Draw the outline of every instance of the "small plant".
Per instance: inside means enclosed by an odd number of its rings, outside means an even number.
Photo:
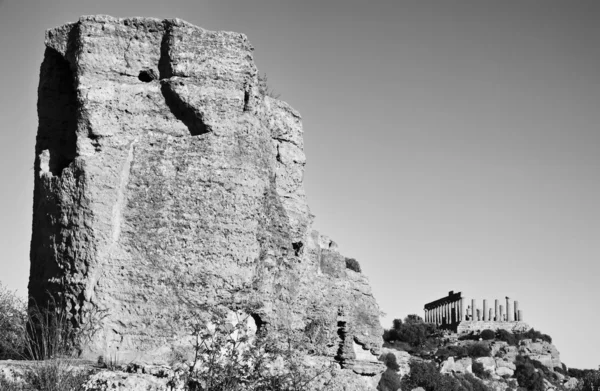
[[[24,331],[27,318],[26,306],[23,300],[16,295],[16,293],[7,289],[0,284],[0,360],[21,358],[23,356],[25,345]]]
[[[492,330],[486,329],[481,332],[480,336],[482,340],[492,340],[496,337],[496,333]]]
[[[356,259],[352,258],[346,258],[345,260],[346,264],[346,268],[354,271],[358,273],[361,273],[361,268],[359,263]]]
[[[259,93],[263,96],[268,96],[272,98],[277,99],[280,97],[280,94],[275,93],[273,89],[269,87],[268,83],[268,79],[266,73],[260,74],[259,72],[258,77],[258,85]]]
[[[83,390],[83,385],[89,378],[89,372],[74,367],[68,360],[52,359],[33,364],[25,373],[25,382],[35,390],[52,391],[76,391]]]

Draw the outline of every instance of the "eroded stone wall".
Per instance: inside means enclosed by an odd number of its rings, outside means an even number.
[[[326,356],[336,360],[351,373],[366,375],[371,380],[356,380],[355,389],[369,389],[383,367],[375,362],[382,343],[378,308],[365,276],[345,268],[345,260],[332,241],[314,230],[302,183],[305,161],[300,115],[284,102],[261,95],[249,40],[241,33],[208,31],[180,20],[93,16],[47,31],[45,56],[40,79],[38,110],[40,121],[36,146],[34,210],[29,293],[37,303],[46,303],[49,296],[59,297],[77,325],[93,321],[89,318],[98,313],[99,331],[83,349],[90,358],[116,351],[131,360],[158,361],[168,358],[171,344],[184,332],[176,320],[180,314],[212,301],[234,307],[241,301],[257,301],[262,304],[254,316],[261,323],[304,330],[317,322],[328,339]]]

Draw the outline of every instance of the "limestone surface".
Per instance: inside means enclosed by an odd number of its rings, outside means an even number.
[[[75,326],[93,325],[95,332],[82,348],[85,358],[120,356],[120,360],[159,363],[167,362],[173,354],[172,346],[186,336],[180,320],[211,304],[237,309],[248,303],[259,304],[251,316],[257,327],[298,329],[325,343],[326,350],[318,353],[345,367],[350,389],[369,389],[385,368],[377,361],[382,343],[379,309],[365,276],[346,268],[346,260],[332,240],[312,229],[312,219],[303,186],[305,160],[301,115],[285,102],[265,96],[260,88],[251,45],[246,36],[236,32],[208,31],[178,19],[124,18],[89,16],[47,31],[38,94],[39,125],[35,151],[35,181],[29,295],[39,305],[54,300],[68,311]]]

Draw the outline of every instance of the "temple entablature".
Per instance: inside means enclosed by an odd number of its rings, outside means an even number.
[[[424,311],[425,311],[424,318],[425,322],[436,324],[440,328],[447,329],[459,332],[466,332],[478,330],[489,329],[495,330],[502,329],[519,332],[526,327],[525,331],[529,328],[523,321],[523,312],[519,307],[519,302],[508,297],[501,301],[495,298],[493,307],[489,305],[487,298],[479,301],[473,298],[469,300],[459,292],[450,291],[447,296],[429,303],[425,304]]]

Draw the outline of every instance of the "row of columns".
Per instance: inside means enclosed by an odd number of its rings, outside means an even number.
[[[455,301],[451,301],[441,304],[435,308],[425,309],[425,313],[424,320],[429,323],[433,323],[437,325],[448,324],[456,322],[477,320],[478,321],[523,321],[523,314],[519,307],[518,301],[511,302],[510,298],[506,297],[506,307],[500,305],[498,299],[495,300],[493,309],[488,307],[488,301],[484,298],[482,309],[478,308],[475,298],[471,300],[471,306],[467,305],[467,301],[464,297]]]
[[[454,301],[449,301],[445,303],[441,304],[435,308],[425,309],[425,315],[424,320],[429,323],[433,323],[437,325],[448,324],[461,321],[459,318],[459,314],[461,314],[463,308],[465,308],[464,304],[464,300],[460,300]]]

